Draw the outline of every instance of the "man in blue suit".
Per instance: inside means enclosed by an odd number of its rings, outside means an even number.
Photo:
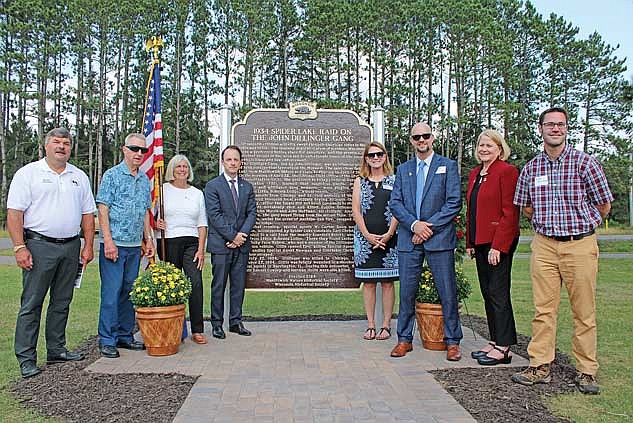
[[[256,202],[252,184],[237,175],[241,165],[241,150],[236,146],[229,146],[222,151],[221,159],[224,170],[222,174],[207,183],[205,189],[205,201],[208,224],[207,251],[211,253],[212,266],[211,309],[212,335],[220,340],[226,337],[223,327],[224,305],[224,294],[228,278],[230,278],[230,296],[229,331],[245,336],[250,336],[251,332],[245,328],[242,322],[242,307],[246,282],[246,271],[251,244],[249,234],[256,222]]]
[[[454,219],[461,209],[460,179],[456,162],[433,152],[433,143],[435,139],[430,126],[424,123],[416,123],[411,130],[410,140],[416,156],[398,167],[394,187],[390,201],[390,207],[399,224],[397,248],[399,252],[400,286],[400,302],[397,329],[398,343],[391,353],[391,357],[402,357],[412,350],[413,327],[415,314],[415,301],[421,269],[425,258],[429,266],[441,300],[444,319],[444,339],[447,346],[447,360],[454,361],[460,360],[459,342],[463,338],[458,312],[454,263],[454,252],[457,242]]]

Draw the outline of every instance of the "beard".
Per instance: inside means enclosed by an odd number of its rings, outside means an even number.
[[[430,151],[430,147],[431,146],[427,145],[423,147],[416,147],[416,151],[421,154],[425,154]]]

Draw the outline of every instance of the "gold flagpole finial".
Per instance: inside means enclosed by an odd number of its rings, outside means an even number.
[[[163,42],[161,37],[157,36],[152,36],[146,43],[146,51],[149,51],[148,52],[153,49],[153,53],[155,61],[156,60],[158,60],[159,56],[159,49],[163,47]]]

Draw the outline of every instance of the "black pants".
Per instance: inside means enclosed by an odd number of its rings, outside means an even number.
[[[21,305],[17,319],[14,344],[15,354],[20,364],[26,361],[36,362],[37,358],[36,350],[40,326],[42,308],[46,294],[50,291],[46,319],[45,337],[48,357],[54,357],[66,351],[66,339],[65,334],[70,304],[74,294],[74,281],[77,274],[81,242],[77,239],[64,244],[57,244],[42,240],[28,239],[26,245],[33,258],[33,268],[29,271],[23,270]]]
[[[492,244],[475,246],[475,256],[480,287],[484,301],[491,341],[503,346],[513,345],[517,343],[516,330],[510,295],[512,258],[518,243],[518,237],[513,243],[508,253],[501,253],[499,263],[495,266],[488,264],[488,253]]]
[[[192,291],[189,300],[189,314],[192,333],[204,333],[203,314],[203,298],[202,271],[197,268],[199,262],[194,262],[193,260],[198,249],[198,237],[175,237],[175,238],[165,238],[165,245],[166,255],[162,251],[162,243],[160,239],[157,240],[159,256],[162,260],[170,262],[180,269],[184,270],[185,274],[190,278],[192,285]]]

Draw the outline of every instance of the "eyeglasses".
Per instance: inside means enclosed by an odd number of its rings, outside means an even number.
[[[146,154],[149,150],[147,147],[143,147],[134,145],[126,145],[125,147],[131,151],[135,153],[139,152],[139,150],[142,154]]]
[[[556,126],[557,126],[561,129],[565,129],[567,126],[568,125],[564,122],[546,122],[542,124],[542,126],[548,129],[552,129]]]
[[[433,134],[431,133],[427,133],[423,134],[419,134],[411,135],[411,138],[415,141],[419,141],[422,137],[425,141],[426,140],[430,139]]]
[[[386,154],[382,151],[378,151],[380,152],[374,152],[368,153],[367,152],[366,157],[371,158],[381,158]]]

